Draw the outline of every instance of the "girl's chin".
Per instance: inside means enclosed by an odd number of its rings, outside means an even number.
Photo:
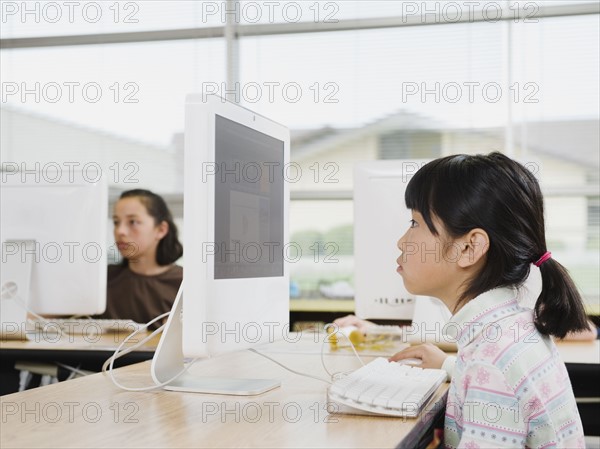
[[[127,259],[131,261],[134,259],[138,258],[136,254],[135,248],[131,247],[125,247],[127,248],[122,248],[124,249],[119,248],[119,254],[120,254],[122,258]]]
[[[409,283],[408,284],[406,280],[403,276],[403,281],[404,287],[408,293],[412,295],[423,296],[427,296],[427,294],[414,288],[414,286]]]

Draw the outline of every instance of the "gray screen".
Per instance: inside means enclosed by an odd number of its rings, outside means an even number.
[[[284,142],[223,117],[216,115],[215,150],[215,242],[214,279],[227,279],[283,276],[283,235],[284,191],[283,177],[284,161]]]

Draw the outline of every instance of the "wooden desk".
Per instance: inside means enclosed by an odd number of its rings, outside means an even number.
[[[128,333],[110,333],[82,335],[60,335],[52,333],[39,333],[33,335],[27,340],[0,340],[0,349],[3,351],[35,351],[39,352],[48,351],[92,351],[113,352],[122,341],[127,337]],[[138,349],[139,351],[154,352],[159,339],[158,336],[143,346]],[[132,344],[141,340],[149,334],[147,333],[141,333],[131,339]]]
[[[14,368],[15,362],[51,363],[58,362],[71,366],[93,371],[99,371],[105,360],[109,358],[127,335],[126,333],[106,333],[102,335],[90,334],[86,336],[80,335],[66,335],[61,337],[56,334],[40,333],[33,336],[31,340],[22,341],[14,340],[0,340],[0,355],[2,362],[1,374],[2,378],[1,394],[17,391],[18,387],[18,372]],[[159,337],[155,337],[150,342],[119,359],[115,364],[117,367],[152,359]],[[132,339],[132,344],[142,339],[149,334],[144,333]]]
[[[556,342],[557,348],[565,364],[600,364],[600,340],[597,339],[589,342],[565,341],[560,341]]]
[[[2,447],[278,447],[397,447],[415,447],[429,429],[435,417],[443,413],[447,383],[441,386],[420,418],[410,419],[329,414],[327,410],[326,383],[293,374],[257,354],[243,351],[199,362],[190,370],[208,376],[281,378],[282,387],[258,396],[240,397],[174,392],[159,390],[152,392],[125,392],[118,389],[107,378],[100,374],[1,397],[2,429],[0,439]],[[276,343],[260,349],[292,369],[326,378],[320,363],[320,343],[311,342],[309,337],[297,343]],[[151,385],[149,361],[116,370],[116,374],[121,382],[129,386]],[[358,363],[354,356],[338,351],[335,355],[329,354],[324,357],[331,372],[356,368]]]
[[[282,379],[281,387],[259,396],[239,397],[160,391],[137,393],[120,391],[104,376],[100,374],[1,397],[2,418],[1,447],[334,447],[416,447],[435,419],[443,415],[444,397],[449,384],[442,384],[420,418],[404,419],[331,414],[327,412],[326,383],[293,374],[254,353],[244,351],[198,362],[191,371],[205,376],[262,377]],[[325,377],[320,362],[320,344],[314,335],[306,334],[299,342],[277,342],[261,348],[262,352],[299,371]],[[557,344],[565,361],[597,363],[599,345],[598,341],[591,343],[565,342]],[[149,361],[116,370],[116,374],[121,382],[129,386],[151,385]],[[357,361],[349,351],[339,350],[325,356],[327,367],[333,372],[357,368]],[[394,352],[397,348],[383,348],[382,355]]]

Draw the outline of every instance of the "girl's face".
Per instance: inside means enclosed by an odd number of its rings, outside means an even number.
[[[114,238],[120,253],[125,258],[129,260],[136,260],[145,257],[151,257],[155,260],[156,249],[160,241],[166,234],[166,222],[156,225],[153,217],[149,215],[147,210],[138,197],[128,197],[119,200],[115,205],[113,218],[114,228]]]
[[[446,237],[442,224],[436,217],[432,217],[435,227],[440,232],[438,236],[433,235],[419,212],[412,211],[412,218],[409,228],[398,242],[398,248],[402,251],[397,260],[398,265],[397,272],[402,276],[406,289],[412,294],[435,297],[440,299],[448,305],[448,301],[455,301],[456,288],[457,260],[460,254],[456,244]]]

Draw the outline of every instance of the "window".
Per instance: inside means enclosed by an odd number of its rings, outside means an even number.
[[[596,250],[596,251],[600,249],[600,198],[596,197],[591,197],[593,198],[588,198],[587,211],[587,226],[588,228],[587,245],[590,250]]]
[[[181,205],[184,97],[189,92],[213,91],[289,126],[292,131],[292,160],[300,169],[300,177],[292,184],[291,235],[304,253],[290,269],[300,296],[316,297],[338,289],[346,295],[352,286],[352,175],[355,162],[395,158],[433,158],[445,154],[503,151],[527,164],[538,176],[546,197],[548,246],[557,259],[571,270],[588,302],[599,302],[598,267],[598,177],[600,54],[597,2],[578,1],[530,2],[517,20],[453,21],[449,2],[342,1],[338,2],[278,2],[271,17],[267,2],[239,2],[233,37],[225,37],[224,2],[143,1],[98,3],[102,17],[96,19],[94,6],[77,5],[72,21],[64,4],[54,2],[14,3],[21,10],[3,16],[0,74],[2,78],[2,162],[21,164],[60,162],[99,163],[109,174],[113,188],[149,187],[167,194]],[[479,2],[476,11],[495,8],[498,2]],[[61,45],[44,47],[59,35]],[[335,252],[336,263],[323,262]],[[238,84],[225,87],[228,77]],[[411,13],[410,5],[425,8]],[[552,18],[541,15],[550,7]]]
[[[442,134],[439,132],[427,132],[421,131],[408,130],[389,133],[380,137],[379,154],[379,159],[412,159],[416,158],[423,159],[432,159],[440,156],[442,148]]]

